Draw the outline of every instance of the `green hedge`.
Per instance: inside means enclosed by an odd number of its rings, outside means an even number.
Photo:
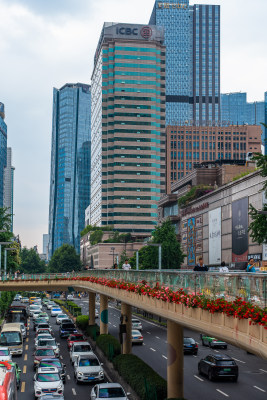
[[[100,334],[100,327],[96,324],[95,325],[91,325],[89,327],[89,325],[87,326],[85,331],[86,335],[90,337],[91,337],[95,342],[97,338]]]
[[[117,356],[121,354],[121,346],[118,340],[111,335],[107,334],[109,335],[101,335],[96,339],[96,343],[97,345],[103,352],[108,358],[111,361]]]
[[[100,329],[98,325],[90,325],[89,327],[89,317],[86,315],[81,315],[77,317],[76,320],[77,327],[81,330],[87,335],[93,339],[96,340],[97,336],[99,336],[100,332]]]
[[[76,320],[77,327],[81,329],[83,331],[85,331],[88,325],[89,321],[89,316],[85,315],[81,315],[77,317]]]
[[[166,399],[167,395],[167,382],[160,376],[149,366],[137,356],[130,354],[117,356],[113,361],[114,366],[126,382],[130,385],[140,398],[142,400],[153,399],[161,400]]]

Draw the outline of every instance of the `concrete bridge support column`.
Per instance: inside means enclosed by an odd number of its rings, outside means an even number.
[[[132,333],[132,308],[129,304],[121,303],[121,323],[126,325],[126,333],[123,333],[123,347],[122,345],[123,354],[131,354],[132,352],[132,343],[131,339]]]
[[[184,398],[183,383],[184,376],[183,369],[184,371],[183,358],[183,327],[177,323],[167,320],[167,332],[168,350],[167,354],[168,358],[167,367],[167,382],[168,398]]]
[[[89,326],[95,325],[95,293],[91,292],[89,292]]]
[[[100,334],[108,334],[108,297],[104,295],[100,295]]]

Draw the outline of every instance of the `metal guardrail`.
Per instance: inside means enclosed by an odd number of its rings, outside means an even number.
[[[35,274],[22,274],[17,278],[11,277],[7,281],[18,280],[50,280],[93,276],[98,278],[115,279],[131,282],[136,284],[145,281],[148,285],[153,287],[157,282],[161,285],[166,286],[173,290],[177,290],[182,288],[189,293],[202,293],[210,297],[217,298],[222,297],[230,301],[237,297],[242,297],[244,300],[252,302],[264,308],[267,307],[267,273],[261,273],[231,272],[230,273],[182,271],[172,270],[165,271],[151,270],[128,270],[130,271],[120,270],[96,269],[77,273]]]

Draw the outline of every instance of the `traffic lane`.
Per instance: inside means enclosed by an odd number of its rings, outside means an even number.
[[[266,373],[264,368],[266,368],[266,362],[255,356],[247,355],[245,351],[230,345],[228,350],[218,350],[205,347],[199,344],[199,353],[194,362],[191,356],[184,356],[184,363],[185,387],[187,384],[187,376],[192,377],[196,380],[208,386],[210,382],[204,377],[199,377],[197,371],[197,364],[200,359],[211,353],[221,352],[228,354],[234,358],[239,366],[240,374],[239,383],[235,383],[224,381],[219,381],[213,383],[216,385],[210,386],[213,391],[213,397],[216,389],[216,396],[222,396],[226,397],[232,394],[238,399],[236,392],[240,392],[240,384],[242,387],[241,396],[248,393],[252,396],[260,399],[266,395]],[[167,356],[167,351],[163,349],[166,344],[166,329],[155,324],[142,319],[144,341],[146,348],[138,349],[135,345],[133,348],[133,353],[139,356],[156,370],[162,376],[166,379],[166,366],[160,358],[161,356],[166,362]],[[118,338],[118,330],[120,311],[110,304],[109,311],[109,330],[111,334]],[[184,336],[193,337],[196,341],[200,341],[199,333],[185,329]],[[83,304],[83,309],[88,310],[88,304]],[[251,368],[247,368],[247,361],[243,360],[247,358]],[[195,395],[190,387],[190,396]],[[198,389],[195,394],[199,397]],[[207,386],[204,391],[207,395]]]

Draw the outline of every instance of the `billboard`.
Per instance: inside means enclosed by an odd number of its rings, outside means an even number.
[[[232,202],[232,262],[247,262],[248,250],[248,197]]]
[[[221,213],[221,209],[220,207],[209,212],[209,264],[221,264]]]

